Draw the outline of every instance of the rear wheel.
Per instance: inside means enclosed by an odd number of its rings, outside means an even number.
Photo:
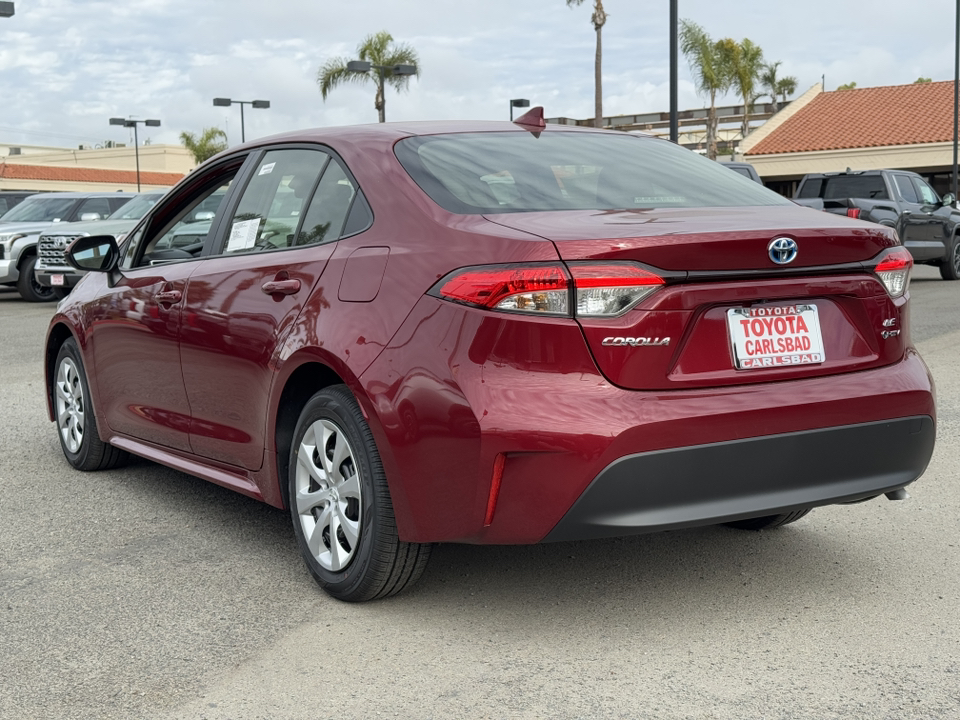
[[[102,441],[97,431],[91,397],[79,351],[74,338],[69,338],[61,346],[56,362],[53,387],[57,429],[62,449],[67,460],[76,469],[86,471],[110,469],[126,462],[129,454]]]
[[[333,597],[344,601],[357,602],[392,596],[416,582],[423,572],[430,554],[430,545],[400,542],[384,471],[372,434],[355,399],[345,386],[339,385],[321,390],[309,400],[302,412],[295,431],[289,466],[290,507],[296,537],[307,567],[317,582]]]
[[[948,250],[947,256],[941,263],[939,267],[941,276],[945,280],[956,280],[960,279],[960,239],[956,236],[954,236]]]
[[[783,514],[758,517],[741,520],[725,523],[727,526],[739,529],[759,531],[760,530],[771,529],[792,523],[807,515],[811,509],[807,508]]]
[[[20,267],[17,288],[22,298],[29,302],[43,302],[50,301],[55,299],[53,288],[44,286],[37,282],[34,271],[35,265],[37,260],[36,256],[30,256],[23,261]]]

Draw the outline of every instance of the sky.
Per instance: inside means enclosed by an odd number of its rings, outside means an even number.
[[[140,128],[140,141],[178,144],[180,133],[216,126],[227,131],[231,146],[240,142],[240,108],[213,107],[213,97],[271,101],[270,110],[245,109],[246,138],[251,139],[302,128],[377,122],[373,86],[339,86],[322,101],[316,81],[317,69],[331,57],[353,58],[363,37],[384,29],[419,52],[421,75],[404,94],[387,89],[386,120],[508,119],[510,98],[525,98],[544,107],[547,117],[587,118],[593,115],[595,33],[591,22],[592,0],[571,9],[564,0],[351,0],[345,3],[328,0],[15,0],[15,16],[0,19],[0,143],[71,147],[108,141],[133,142],[128,129],[107,125],[110,117],[158,118],[161,128]],[[798,95],[825,76],[827,91],[854,80],[861,87],[909,83],[921,76],[951,81],[954,70],[954,1],[928,0],[913,17],[901,0],[805,0],[801,3],[770,0],[679,0],[679,16],[700,24],[714,38],[750,39],[761,46],[768,61],[781,61],[780,73],[798,78]],[[669,108],[669,1],[603,0],[609,18],[603,30],[604,115],[666,112]],[[682,54],[679,69],[679,109],[705,108],[705,99],[697,94]],[[717,104],[736,104],[731,94]]]

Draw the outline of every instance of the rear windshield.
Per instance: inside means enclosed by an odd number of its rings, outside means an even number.
[[[53,222],[66,218],[71,209],[76,202],[76,198],[46,198],[34,196],[26,199],[3,216],[3,222]]]
[[[784,198],[710,160],[664,140],[625,134],[546,131],[539,134],[521,132],[471,133],[405,138],[396,145],[396,155],[407,172],[433,200],[448,211],[465,214],[571,210],[589,210],[758,206],[792,204]]]
[[[885,184],[882,177],[878,175],[869,176],[833,176],[821,178],[811,178],[805,181],[798,194],[798,198],[814,198],[819,197],[825,199],[854,198],[869,199],[889,199]]]

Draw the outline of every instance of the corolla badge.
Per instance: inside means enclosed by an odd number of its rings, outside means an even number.
[[[769,244],[767,248],[770,259],[776,264],[783,265],[790,263],[795,259],[798,253],[798,245],[793,239],[785,237],[774,238]]]
[[[630,346],[634,347],[651,346],[668,346],[670,342],[670,337],[661,338],[635,337],[606,337],[602,342],[602,346],[612,346],[619,347]]]

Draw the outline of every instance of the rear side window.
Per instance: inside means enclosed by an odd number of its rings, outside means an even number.
[[[852,198],[879,199],[890,199],[883,178],[878,175],[870,176],[839,176],[824,178],[824,189],[821,196],[825,199]]]
[[[810,178],[803,182],[798,192],[797,197],[806,199],[813,198],[819,198],[821,192],[823,180],[822,178]]]
[[[352,204],[356,190],[341,166],[335,161],[331,160],[324,171],[307,211],[296,241],[298,246],[330,242],[341,237],[345,221]]]
[[[791,202],[760,185],[690,151],[662,140],[625,134],[548,131],[537,134],[519,131],[511,132],[453,134],[406,138],[395,145],[397,158],[419,186],[440,206],[454,213],[467,214],[595,209],[635,209],[785,205]]]

